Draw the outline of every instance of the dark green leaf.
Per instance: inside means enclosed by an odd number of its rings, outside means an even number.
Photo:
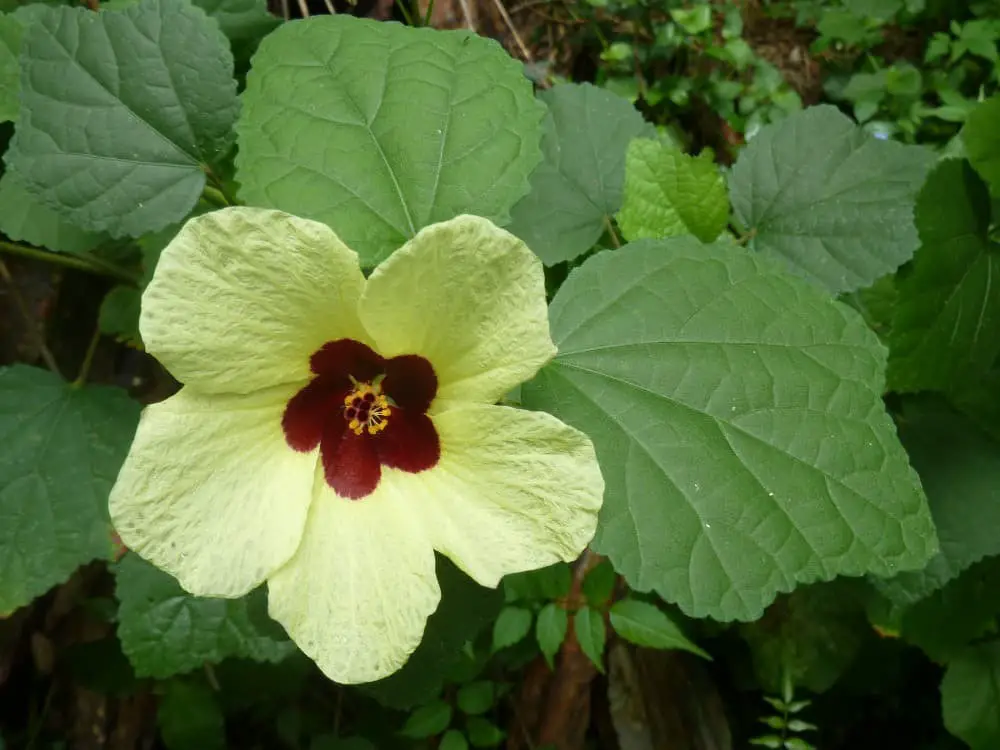
[[[108,495],[132,440],[140,409],[122,390],[100,387],[73,388],[48,371],[17,365],[0,369],[0,497],[0,609],[0,614],[9,613],[69,577],[78,566],[96,558],[109,558],[114,552],[107,506]]]
[[[507,601],[512,602],[522,600],[554,600],[565,596],[569,593],[572,582],[572,571],[568,564],[560,562],[537,570],[504,576],[503,585],[506,595]]]
[[[610,610],[610,621],[612,627],[618,635],[636,645],[660,649],[682,649],[710,660],[710,656],[687,638],[676,624],[660,609],[653,604],[634,599],[624,599],[615,603]]]
[[[972,750],[996,750],[1000,745],[1000,643],[994,642],[968,649],[950,663],[941,684],[942,706],[945,725],[950,732],[968,744]]]
[[[18,102],[20,69],[18,59],[20,53],[22,38],[22,27],[19,21],[13,17],[0,13],[0,122],[16,119],[19,107]]]
[[[469,742],[473,747],[480,748],[496,747],[503,741],[505,734],[503,731],[487,720],[480,717],[472,717],[467,720],[466,731]]]
[[[484,680],[462,685],[457,692],[456,701],[460,710],[466,714],[475,715],[485,713],[493,706],[496,696],[496,688],[493,682]]]
[[[530,631],[532,620],[532,614],[530,610],[515,606],[507,606],[501,612],[494,624],[493,633],[493,650],[496,651],[513,645],[521,641]]]
[[[554,657],[558,652],[565,638],[568,628],[568,615],[565,609],[554,602],[550,602],[542,608],[538,615],[536,625],[536,637],[541,651],[550,667],[554,667]]]
[[[975,168],[996,194],[1000,192],[1000,95],[996,95],[979,104],[968,116],[962,135],[968,157]]]
[[[438,750],[466,750],[469,746],[465,736],[460,732],[456,730],[449,730],[442,738]]]
[[[224,731],[224,718],[214,693],[207,687],[200,684],[172,680],[167,683],[160,701],[157,719],[162,739],[167,750],[221,750],[226,747]]]
[[[450,725],[452,714],[452,707],[444,701],[436,700],[429,704],[420,707],[411,713],[401,731],[402,735],[414,739],[423,739],[439,735]]]
[[[574,615],[574,630],[578,641],[583,652],[594,664],[600,672],[604,673],[603,660],[603,654],[606,641],[606,631],[602,613],[588,606],[584,606]]]
[[[599,564],[587,572],[582,583],[582,592],[592,606],[599,607],[608,601],[612,596],[617,578],[613,565],[607,560],[602,560]]]
[[[0,231],[10,239],[60,252],[80,254],[93,249],[109,238],[106,234],[80,229],[28,192],[15,173],[7,171],[0,178]]]

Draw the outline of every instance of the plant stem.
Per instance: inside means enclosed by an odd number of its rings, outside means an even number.
[[[65,267],[111,277],[119,281],[135,285],[138,281],[137,277],[125,269],[103,260],[85,255],[72,255],[52,252],[21,244],[0,240],[0,253],[5,253],[47,262]]]
[[[225,208],[231,205],[222,191],[210,185],[206,185],[203,190],[202,196],[208,204],[220,208]]]
[[[99,323],[95,328],[78,375],[71,385],[72,388],[78,389],[84,386],[88,377],[100,338],[100,328]]]
[[[429,0],[428,7],[422,23],[422,25],[426,27],[430,25],[431,16],[434,8],[434,0]]]
[[[620,248],[622,245],[621,241],[616,232],[609,216],[605,215],[604,220],[605,227],[615,248]]]
[[[405,0],[395,0],[396,5],[402,14],[407,25],[414,26],[413,20],[410,13],[405,4]]]
[[[211,203],[225,207],[239,204],[236,198],[228,193],[224,183],[209,166],[204,165],[203,169],[206,175],[208,181],[212,185],[206,185],[203,191],[204,196]],[[211,190],[212,197],[209,196]]]

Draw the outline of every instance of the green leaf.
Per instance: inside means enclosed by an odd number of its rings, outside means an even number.
[[[505,737],[505,733],[489,721],[480,717],[472,717],[467,721],[466,732],[470,743],[473,747],[480,748],[497,747]]]
[[[865,615],[863,591],[858,581],[837,580],[800,588],[777,600],[758,621],[741,625],[740,632],[750,647],[758,680],[766,691],[779,692],[786,677],[795,685],[817,692],[828,690],[851,665],[870,630]]]
[[[603,560],[589,571],[588,571],[582,583],[582,592],[590,604],[598,607],[606,603],[612,596],[617,578],[613,565],[607,560]]]
[[[565,596],[569,593],[572,582],[572,571],[568,564],[561,562],[532,571],[508,575],[503,578],[503,585],[508,602],[523,600],[554,600]]]
[[[442,738],[437,750],[466,750],[469,746],[465,737],[460,731],[454,730],[449,730]]]
[[[495,684],[491,681],[483,680],[462,685],[457,692],[456,701],[459,708],[463,713],[470,715],[476,715],[484,713],[493,706],[496,696]]]
[[[559,84],[538,95],[548,108],[541,143],[543,159],[530,177],[531,189],[512,209],[509,230],[524,240],[547,265],[572,260],[590,249],[600,238],[621,205],[626,150],[632,138],[655,135],[655,131],[628,100],[590,84]]]
[[[655,238],[691,234],[706,242],[712,242],[725,230],[729,214],[729,203],[723,178],[708,152],[693,158],[675,147],[656,140],[636,139],[629,146],[626,160],[624,200],[617,220],[626,239]]]
[[[9,171],[0,176],[0,231],[13,241],[20,241],[59,252],[79,254],[89,251],[108,240],[107,234],[83,230],[74,225],[29,193],[16,174]]]
[[[962,136],[968,157],[974,167],[996,193],[1000,193],[1000,94],[981,103],[969,114],[962,132]]]
[[[26,34],[22,58],[22,107],[14,139],[5,160],[34,195],[74,224],[93,231],[106,231],[115,236],[137,236],[183,219],[195,205],[205,184],[205,169],[230,145],[231,129],[238,110],[232,58],[228,41],[202,11],[181,0],[145,0],[124,10],[95,13],[85,8],[52,8],[38,13]]]
[[[138,420],[139,406],[118,389],[99,387],[72,388],[50,372],[20,365],[0,369],[0,524],[0,615],[9,613],[69,577],[79,565],[99,558],[108,559],[114,551],[106,501],[129,446]]]
[[[623,599],[612,606],[610,612],[610,623],[616,633],[626,640],[640,646],[659,649],[678,649],[685,650],[707,659],[712,660],[708,654],[685,637],[682,631],[663,611],[653,604],[635,599]]]
[[[942,708],[945,725],[948,731],[968,744],[972,750],[994,750],[1000,746],[1000,643],[993,642],[968,649],[959,657],[950,662],[941,684]]]
[[[400,733],[404,736],[414,739],[422,739],[436,736],[442,733],[450,725],[453,709],[449,704],[441,700],[437,700],[420,707],[411,713]]]
[[[279,627],[267,618],[264,590],[260,589],[241,599],[223,599],[195,597],[183,591],[175,579],[133,554],[127,554],[116,569],[116,592],[120,602],[118,635],[123,648],[138,676],[162,678],[196,669],[207,662],[214,663],[233,656],[273,662],[283,659],[296,650]]]
[[[543,107],[535,101],[521,67],[497,43],[464,31],[421,29],[339,15],[315,17],[281,27],[264,40],[255,56],[243,98],[244,112],[237,126],[240,147],[236,162],[242,195],[249,204],[282,209],[328,223],[368,266],[381,261],[424,226],[468,212],[506,224],[511,206],[528,191],[528,176],[540,160],[539,141]]]
[[[988,556],[1000,555],[1000,536],[995,532],[1000,526],[1000,445],[987,437],[972,423],[938,402],[906,402],[900,420],[900,436],[923,485],[940,541],[940,549],[922,570],[901,573],[890,579],[876,581],[878,589],[895,603],[905,605],[918,601],[938,589],[974,563]]]
[[[593,549],[608,556],[636,591],[655,590],[691,615],[725,620],[757,618],[776,594],[808,581],[872,572],[883,576],[924,565],[937,546],[926,501],[882,403],[885,351],[857,313],[759,255],[724,244],[702,245],[691,237],[640,242],[590,258],[566,280],[550,306],[550,326],[560,354],[521,390],[525,407],[548,410],[593,438],[607,487]]]
[[[157,719],[163,743],[168,750],[221,750],[226,747],[224,728],[224,718],[214,692],[205,685],[172,680],[167,682],[159,704]]]
[[[910,259],[918,244],[912,216],[913,198],[923,181],[934,155],[927,149],[877,139],[865,133],[833,106],[814,106],[761,129],[738,158],[730,176],[730,194],[736,216],[752,235],[751,248],[783,259],[793,270],[837,293],[865,287]]]
[[[123,285],[119,285],[110,290],[102,302],[98,321],[101,332],[106,335],[110,335],[125,343],[136,346],[140,344],[141,338],[138,329],[138,323],[141,305],[141,291],[135,287]]]
[[[606,631],[602,613],[588,606],[584,606],[575,613],[574,620],[574,632],[582,650],[600,672],[604,673],[603,660],[603,654],[606,641]]]
[[[192,0],[193,4],[205,11],[208,16],[217,22],[222,32],[233,42],[242,42],[255,41],[265,36],[276,28],[282,21],[268,12],[266,0]]]
[[[502,604],[502,595],[498,590],[479,586],[440,554],[437,558],[437,575],[442,593],[441,603],[429,619],[421,643],[402,669],[391,676],[377,682],[364,685],[362,690],[390,708],[406,709],[438,695],[445,677],[467,660],[465,646],[493,621]]]
[[[542,608],[538,615],[536,625],[536,636],[540,649],[550,667],[554,667],[554,657],[558,652],[565,638],[568,628],[568,615],[565,609],[554,602],[550,602]]]
[[[521,607],[507,606],[501,612],[494,624],[493,633],[493,650],[496,651],[519,643],[530,631],[532,620],[532,614],[530,610]]]
[[[1000,248],[986,238],[989,225],[989,196],[985,186],[965,160],[953,159],[941,162],[929,177],[917,200],[916,219],[922,241],[911,268],[902,271],[897,281],[897,304],[889,338],[890,350],[888,377],[890,387],[895,391],[948,390],[963,381],[986,374],[1000,353],[1000,338],[994,334],[1000,325],[1000,284],[992,284],[992,275],[1000,275]]]
[[[0,13],[0,122],[13,120],[17,117],[19,106],[18,100],[20,69],[18,59],[21,47],[23,30],[19,21],[13,17]]]

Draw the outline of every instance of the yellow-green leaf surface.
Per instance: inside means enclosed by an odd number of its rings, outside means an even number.
[[[48,371],[20,365],[0,369],[0,507],[0,614],[8,613],[68,578],[78,566],[96,558],[107,558],[114,552],[107,507],[108,495],[126,453],[138,419],[139,407],[121,390],[96,386],[74,389]]]
[[[12,16],[0,13],[0,122],[15,119],[18,111],[18,99],[20,70],[18,62],[22,38],[22,28],[20,23]]]
[[[712,242],[725,230],[729,213],[729,202],[724,181],[709,153],[694,157],[685,154],[674,146],[655,140],[638,138],[629,145],[626,162],[624,201],[617,219],[625,239],[631,240],[692,234],[705,242]]]
[[[134,6],[95,13],[88,9],[64,7],[39,9],[26,33],[22,55],[21,108],[14,139],[5,159],[32,194],[76,225],[94,231],[106,231],[115,236],[138,236],[183,219],[193,208],[206,183],[205,170],[230,145],[232,127],[238,108],[232,56],[227,40],[204,12],[182,0],[144,0]]]
[[[986,375],[1000,353],[1000,338],[996,334],[1000,320],[1000,246],[988,239],[990,208],[988,189],[965,160],[953,159],[940,163],[930,175],[917,200],[916,219],[922,242],[911,267],[902,271],[896,284],[897,298],[890,336],[889,385],[895,391],[950,390],[966,380]]]
[[[138,676],[165,678],[201,667],[206,663],[217,663],[230,656],[266,661],[278,661],[296,650],[279,626],[267,618],[265,592],[260,589],[241,599],[204,598],[192,596],[184,591],[175,579],[133,554],[129,554],[118,564],[116,572],[116,595],[120,602],[118,617],[118,634],[122,647]]]
[[[919,243],[913,221],[913,200],[934,157],[928,149],[873,138],[832,106],[809,107],[761,130],[745,148],[733,168],[729,182],[731,200],[736,217],[750,235],[749,247],[782,259],[791,269],[837,293],[865,287],[909,260]]]
[[[525,406],[548,410],[593,438],[608,488],[593,549],[607,555],[636,590],[655,590],[690,614],[721,619],[755,619],[778,593],[805,582],[871,572],[884,575],[922,566],[938,548],[927,502],[882,403],[885,350],[854,310],[832,300],[822,290],[789,274],[772,261],[725,244],[703,245],[691,237],[656,241],[646,240],[594,256],[572,273],[552,302],[549,318],[560,354],[521,390]]]
[[[535,99],[520,66],[497,43],[464,31],[435,31],[338,15],[317,17],[283,26],[264,40],[254,58],[243,99],[244,111],[237,126],[240,145],[237,163],[242,198],[250,205],[277,208],[329,224],[368,266],[381,261],[424,226],[465,213],[486,217],[501,225],[506,224],[511,206],[528,191],[528,176],[541,159],[539,144],[544,109]]]
[[[560,84],[538,94],[548,109],[542,140],[543,161],[531,175],[531,191],[512,208],[509,230],[523,239],[547,265],[573,259],[590,249],[601,237],[621,203],[626,150],[632,138],[654,135],[655,131],[628,100],[590,84]]]

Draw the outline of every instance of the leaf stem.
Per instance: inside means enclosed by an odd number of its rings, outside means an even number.
[[[202,195],[206,202],[218,208],[225,208],[231,205],[224,193],[219,189],[209,185],[206,185],[203,190]]]
[[[208,165],[203,165],[203,169],[210,185],[206,185],[203,191],[203,195],[207,200],[215,205],[223,207],[238,205],[238,200],[226,190],[225,184]]]
[[[0,253],[6,253],[42,261],[95,274],[108,276],[122,282],[134,285],[138,284],[138,277],[127,270],[109,262],[92,256],[57,253],[26,245],[0,240]]]
[[[407,25],[414,26],[413,20],[410,13],[405,4],[405,0],[395,0],[397,8],[399,9],[402,14]]]
[[[604,216],[604,224],[612,243],[616,249],[622,246],[621,240],[615,230],[610,217],[606,213]]]
[[[14,285],[12,276],[4,263],[0,259],[0,277],[8,286],[12,297],[27,327],[36,339],[39,355],[49,369],[61,379],[62,375],[54,358],[46,343],[44,333],[35,325],[35,321],[23,299]]]
[[[84,386],[90,371],[99,341],[101,335],[99,323],[96,326],[77,377],[73,382],[70,387],[74,389],[78,389]]]

